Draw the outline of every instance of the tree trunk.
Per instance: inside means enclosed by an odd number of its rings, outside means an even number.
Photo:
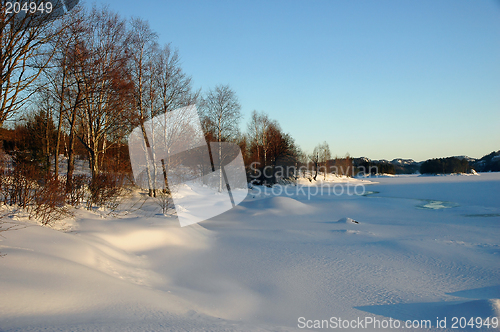
[[[155,193],[153,189],[152,176],[151,174],[150,163],[153,162],[153,158],[149,141],[144,124],[144,120],[142,118],[141,121],[141,129],[143,136],[145,144],[146,164],[146,170],[148,182],[148,188],[149,190],[148,195],[151,197],[155,196]]]
[[[64,94],[65,90],[66,74],[66,67],[64,62],[63,64],[64,68],[63,69],[63,75],[62,80],[61,93],[59,107],[59,117],[57,133],[57,140],[56,140],[54,172],[56,178],[58,177],[59,163],[59,154],[61,135],[62,121],[62,117],[64,105]]]
[[[59,153],[61,137],[62,117],[62,110],[60,110],[59,116],[59,120],[57,132],[57,137],[55,151],[55,160],[54,173],[56,178],[58,177],[59,163]]]
[[[104,137],[102,145],[102,159],[100,161],[100,169],[103,169],[104,165],[105,153],[107,146],[106,140]]]
[[[92,180],[96,179],[99,173],[99,165],[98,160],[99,162],[98,156],[99,154],[98,149],[93,149],[89,151],[89,161],[91,172]]]
[[[221,131],[219,128],[218,139],[218,147],[219,165],[219,191],[221,194],[222,190],[223,175],[222,172],[222,158],[221,139]]]
[[[69,129],[71,130],[69,139],[68,156],[67,174],[66,179],[66,191],[69,192],[71,191],[73,184],[74,161],[74,143],[75,139],[73,129]],[[70,127],[73,128],[73,126]]]
[[[165,187],[163,190],[163,193],[169,195],[170,193],[169,187],[168,185],[167,172],[164,159],[161,159],[163,174],[164,179]]]
[[[68,159],[66,181],[66,191],[68,192],[72,190],[73,184],[74,162],[74,149],[76,137],[76,129],[77,107],[78,103],[79,105],[79,101],[81,90],[79,83],[78,85],[78,89],[75,103],[72,108],[71,113],[71,119],[69,119],[70,125],[69,139],[68,146]]]
[[[46,162],[47,174],[50,173],[50,151],[49,128],[50,110],[47,110],[46,117],[46,121],[45,140],[45,144]]]

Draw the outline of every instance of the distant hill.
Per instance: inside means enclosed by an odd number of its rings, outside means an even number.
[[[465,160],[469,162],[469,163],[473,163],[477,161],[479,159],[469,157],[467,156],[453,156],[453,157],[458,159],[461,160]]]
[[[383,173],[390,174],[413,174],[418,172],[420,168],[421,162],[417,162],[412,159],[402,159],[400,158],[389,161],[384,159],[380,160],[372,160],[368,158],[364,157],[358,158],[353,158],[353,162],[354,166],[358,167],[363,167],[367,170],[372,169],[372,174],[376,168],[379,174]]]
[[[494,151],[478,160],[474,160],[473,162],[470,162],[471,166],[478,172],[487,172],[491,171],[496,172],[500,171],[500,150],[498,151]]]
[[[412,159],[393,159],[391,162],[392,164],[400,166],[407,166],[417,164],[417,162]]]
[[[445,158],[438,158],[425,161],[421,166],[420,173],[457,173],[461,172],[468,173],[473,170],[477,172],[489,172],[491,171],[496,172],[500,171],[500,150],[498,151],[494,151],[487,155],[479,159],[472,158],[467,156],[457,156]]]
[[[411,159],[393,159],[390,164],[393,164],[395,168],[396,174],[413,174],[419,172],[420,167],[422,163],[423,162],[416,162],[415,160]]]

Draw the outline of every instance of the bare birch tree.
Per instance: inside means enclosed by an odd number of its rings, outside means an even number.
[[[202,113],[209,121],[204,122],[210,125],[209,131],[212,131],[217,142],[231,141],[237,137],[239,131],[238,124],[241,117],[241,106],[235,93],[228,85],[218,85],[213,89],[209,90],[202,103]],[[222,192],[223,179],[222,170],[222,165],[219,165],[219,192]],[[219,144],[218,152],[219,162],[223,160],[221,144]]]
[[[153,60],[152,68],[154,73],[152,86],[155,86],[157,101],[151,104],[159,105],[154,115],[151,108],[152,117],[158,114],[165,114],[180,108],[196,104],[199,98],[199,91],[193,92],[191,78],[184,73],[180,65],[180,59],[177,51],[172,51],[169,44],[165,44],[162,48],[158,49]],[[172,161],[170,157],[166,161],[162,159],[162,169],[164,184],[163,194],[170,194],[170,191],[166,174],[173,165],[169,165]],[[183,116],[181,122],[188,123],[192,120],[189,112],[180,112]],[[182,137],[177,133],[174,135],[165,131],[161,137]],[[164,142],[169,156],[170,154],[170,149],[174,142]],[[187,127],[183,125],[178,130],[188,131]],[[176,127],[176,124],[168,124],[166,128]]]
[[[130,57],[129,68],[133,84],[133,104],[136,112],[136,116],[146,145],[146,159],[147,165],[146,169],[149,191],[149,196],[155,196],[156,192],[155,185],[156,181],[155,177],[156,171],[151,168],[155,168],[153,151],[151,145],[154,143],[149,140],[145,126],[146,121],[153,118],[156,112],[155,108],[155,104],[157,92],[153,80],[153,60],[156,54],[158,35],[151,30],[148,23],[140,19],[133,19],[131,23],[130,41],[127,51]]]
[[[145,122],[157,116],[195,103],[199,94],[192,92],[191,79],[181,70],[179,56],[177,51],[172,52],[168,44],[160,48],[157,43],[157,35],[150,28],[148,23],[139,19],[134,19],[131,24],[130,41],[127,51],[130,57],[129,66],[133,84],[133,97],[137,123],[140,127],[146,145],[145,150],[147,166],[146,168],[149,191],[149,196],[156,196],[156,185],[159,180],[155,178],[158,173],[156,168],[154,143],[155,133],[151,132],[151,138],[147,134],[148,130],[152,131],[158,129],[157,126],[145,128]],[[163,163],[163,174],[167,172],[168,165]]]

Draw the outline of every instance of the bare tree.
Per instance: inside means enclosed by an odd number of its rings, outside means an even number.
[[[158,50],[153,61],[153,69],[156,74],[154,78],[158,91],[158,96],[160,100],[160,107],[159,112],[167,112],[194,104],[200,99],[200,92],[192,90],[192,79],[184,73],[180,65],[180,58],[177,50],[172,51],[169,44],[167,44]]]
[[[313,153],[309,155],[309,158],[313,164],[315,169],[315,174],[313,178],[315,181],[316,179],[320,168],[323,168],[324,172],[324,179],[326,179],[327,167],[327,163],[331,158],[331,154],[329,146],[326,141],[319,144],[314,148]]]
[[[248,127],[248,139],[250,143],[249,153],[250,155],[249,159],[259,165],[261,178],[260,183],[274,184],[276,181],[276,166],[296,166],[298,160],[299,150],[295,143],[290,135],[283,132],[278,122],[269,118],[266,113],[253,111]],[[292,176],[289,173],[280,175],[288,179]],[[272,174],[267,174],[269,169],[271,165]]]
[[[241,106],[235,93],[228,85],[218,85],[213,89],[209,90],[202,103],[202,112],[204,116],[208,121],[204,121],[208,126],[207,130],[212,131],[217,142],[221,142],[234,140],[239,134],[238,124],[241,117]],[[219,192],[221,192],[223,179],[222,170],[222,165],[219,165]],[[223,158],[221,144],[219,144],[218,153],[218,160],[221,162]]]
[[[157,181],[153,178],[157,172],[149,166],[155,167],[153,151],[151,147],[152,142],[150,142],[146,132],[145,123],[148,119],[152,119],[156,113],[155,104],[157,97],[157,92],[153,80],[153,60],[156,55],[157,45],[157,34],[151,30],[148,23],[140,19],[133,19],[131,23],[130,41],[127,51],[130,57],[129,66],[133,84],[133,103],[137,113],[136,115],[146,146],[146,160],[148,164],[146,168],[149,191],[149,196],[153,197],[156,193],[154,185]]]
[[[66,190],[71,192],[73,187],[73,177],[75,153],[75,145],[77,138],[76,130],[80,119],[81,110],[85,96],[84,93],[84,86],[83,73],[87,55],[78,38],[74,48],[70,51],[68,60],[70,73],[73,83],[70,90],[69,88],[65,100],[67,105],[63,115],[67,121],[69,133],[67,173],[66,178]]]
[[[319,147],[319,163],[321,164],[321,168],[323,168],[324,178],[325,180],[328,168],[328,162],[331,158],[331,152],[328,143],[325,141],[317,147]]]
[[[63,132],[64,119],[66,118],[70,124],[70,136],[74,139],[75,120],[72,118],[77,115],[69,113],[76,113],[76,107],[81,101],[81,94],[78,93],[78,84],[82,82],[78,80],[78,61],[79,42],[86,30],[84,12],[80,7],[57,22],[61,27],[61,37],[48,43],[50,48],[49,54],[53,55],[48,65],[43,72],[43,78],[40,82],[39,92],[48,94],[51,101],[51,107],[56,111],[57,131],[57,136],[55,147],[54,174],[57,178],[59,171],[59,153]],[[70,160],[72,156],[73,144],[69,144]],[[68,169],[68,174],[73,172]]]
[[[346,153],[345,157],[341,158],[340,158],[336,156],[334,160],[333,159],[334,168],[336,172],[337,175],[344,175],[349,176],[350,172],[353,176],[354,174],[354,168],[353,164],[352,159],[349,154],[350,153]]]
[[[252,113],[250,122],[248,126],[248,133],[250,140],[252,146],[256,154],[256,159],[261,165],[261,167],[265,167],[267,164],[267,156],[269,145],[267,139],[267,132],[272,121],[269,119],[268,115],[262,112],[260,113],[254,110]]]
[[[305,179],[306,173],[306,171],[309,160],[307,155],[303,150],[298,147],[296,149],[297,163],[300,168],[302,171],[302,175]],[[300,174],[297,174],[297,176],[300,176]]]
[[[266,133],[266,139],[268,146],[268,155],[272,168],[271,178],[269,182],[272,184],[276,183],[276,179],[277,175],[276,168],[278,164],[282,165],[294,165],[297,158],[297,152],[294,141],[290,135],[283,133],[277,121],[272,121],[268,126]],[[281,173],[281,177],[289,178],[290,174]]]
[[[128,55],[126,51],[127,39],[126,23],[115,13],[111,12],[105,8],[99,8],[94,7],[89,15],[88,24],[88,31],[82,41],[81,52],[87,55],[83,59],[84,63],[81,69],[81,78],[84,97],[81,109],[81,116],[82,130],[77,136],[89,154],[90,166],[93,180],[99,174],[100,158],[110,146],[109,142],[113,143],[119,136],[116,132],[121,132],[124,127],[131,125],[126,121],[131,118],[130,113],[131,108],[130,97],[131,81],[127,71],[127,63]]]
[[[148,130],[155,130],[157,126],[153,126],[149,129],[145,127],[145,122],[163,113],[167,113],[179,108],[196,103],[198,93],[192,93],[191,80],[181,69],[178,51],[172,52],[168,44],[161,48],[157,45],[157,36],[150,28],[147,22],[135,18],[131,24],[131,31],[130,42],[127,50],[130,57],[129,66],[133,84],[133,97],[137,123],[140,127],[144,141],[146,145],[145,151],[147,164],[146,171],[150,196],[156,196],[156,187],[157,179],[155,178],[158,173],[156,169],[154,142],[155,133],[151,132],[151,138],[147,134]],[[168,162],[162,165],[163,173],[167,173]]]
[[[319,144],[319,145],[315,147],[312,153],[312,154],[309,155],[309,158],[313,164],[314,168],[315,174],[313,177],[314,180],[316,180],[318,173],[319,166],[320,160],[320,156],[319,156],[321,149],[321,144]]]
[[[187,110],[186,107],[195,104],[199,98],[200,91],[194,92],[192,89],[191,77],[187,76],[183,71],[180,65],[180,59],[177,51],[171,51],[170,46],[167,44],[161,48],[156,50],[155,56],[152,63],[153,76],[150,91],[155,91],[150,94],[151,116],[156,116],[160,114],[165,114],[181,108]],[[162,137],[168,140],[164,142],[164,147],[170,156],[170,149],[178,143],[176,141],[182,138],[192,127],[188,124],[193,120],[190,112],[184,111],[178,111],[182,118],[169,117],[169,119],[175,119],[174,123],[166,124],[163,129]],[[170,196],[171,192],[168,183],[166,175],[173,162],[171,158],[167,158],[167,160],[162,160],[163,188],[162,195]],[[174,127],[178,127],[172,132],[171,132]],[[156,100],[152,99],[156,96]]]
[[[51,59],[50,49],[45,48],[49,41],[57,40],[61,32],[67,26],[56,24],[44,24],[54,20],[56,12],[51,15],[40,15],[36,12],[32,13],[28,11],[25,15],[6,14],[6,1],[2,0],[0,12],[0,128],[4,122],[12,118],[25,104],[35,91],[33,84],[38,78]]]

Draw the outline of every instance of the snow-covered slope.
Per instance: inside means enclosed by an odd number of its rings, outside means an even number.
[[[75,221],[69,221],[69,231],[59,231],[26,223],[23,229],[1,233],[0,252],[5,255],[0,261],[0,331],[282,331],[301,330],[301,321],[328,320],[332,317],[353,320],[369,317],[380,320],[432,320],[433,327],[404,329],[418,331],[457,331],[451,328],[451,317],[498,317],[500,313],[500,208],[500,174],[491,173],[472,177],[451,176],[435,177],[406,176],[376,179],[378,183],[356,182],[366,186],[365,195],[304,195],[292,188],[278,197],[257,192],[256,187],[242,204],[222,215],[196,225],[180,228],[175,216],[163,217],[153,201],[128,205],[138,207],[115,218],[105,218],[79,209]],[[436,317],[447,318],[447,329],[435,327]],[[343,185],[340,180],[325,185]]]

